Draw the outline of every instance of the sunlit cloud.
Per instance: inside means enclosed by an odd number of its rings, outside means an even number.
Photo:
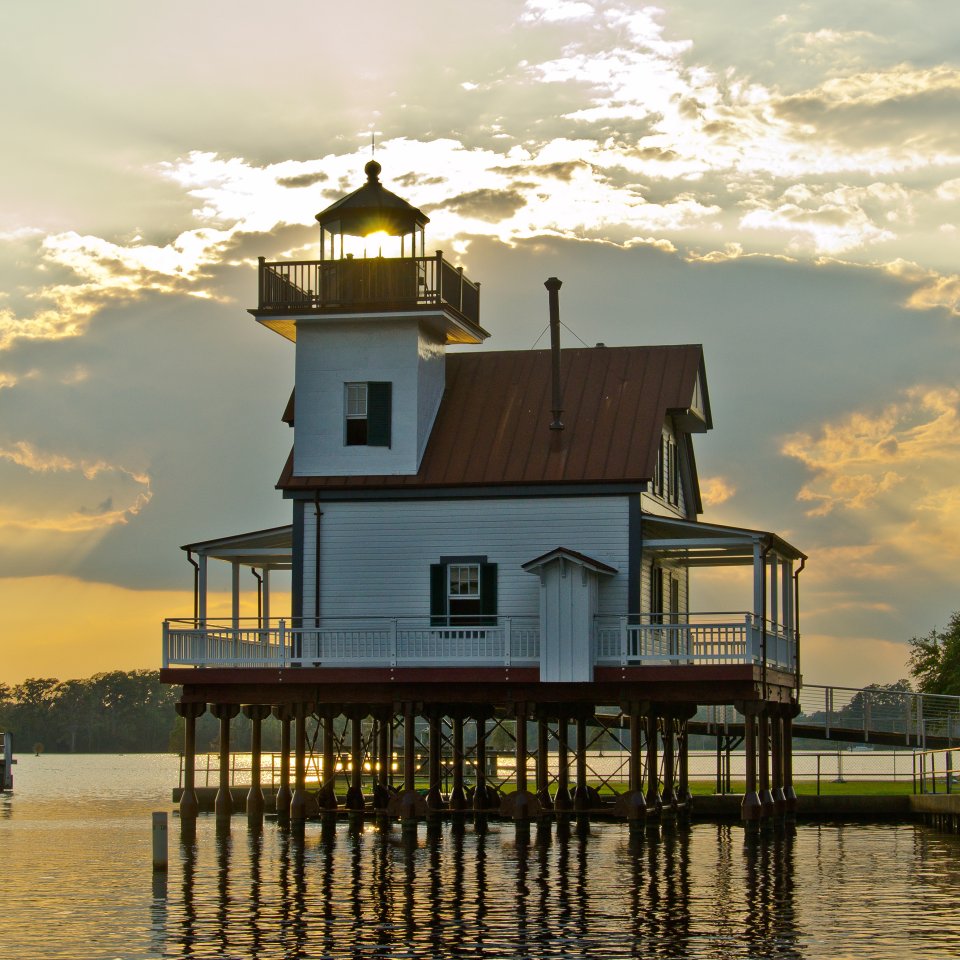
[[[77,459],[61,454],[42,451],[29,442],[21,441],[0,447],[0,464],[26,471],[33,475],[28,489],[18,483],[19,496],[5,499],[0,506],[0,527],[10,530],[85,533],[127,523],[144,509],[152,498],[151,480],[147,474],[101,460]]]
[[[916,481],[918,472],[928,473],[933,466],[946,460],[953,466],[960,464],[960,392],[952,388],[927,389],[915,388],[906,393],[905,398],[874,414],[856,412],[837,422],[824,424],[818,436],[798,433],[784,441],[781,452],[802,462],[815,477],[799,491],[798,499],[815,504],[809,512],[813,515],[825,515],[839,508],[860,509],[874,502],[881,494],[893,489],[909,476]]]
[[[773,206],[750,211],[741,219],[741,226],[782,231],[788,238],[788,250],[808,245],[813,253],[834,254],[893,239],[897,236],[888,225],[899,220],[907,220],[913,215],[909,195],[899,184],[875,182],[864,187],[839,186],[830,190],[796,183],[784,191]]]
[[[528,22],[549,22],[578,21],[594,16],[594,8],[588,3],[577,0],[527,0],[520,20]]]
[[[916,387],[904,392],[901,399],[878,411],[856,412],[835,422],[824,424],[817,435],[798,434],[785,440],[782,453],[803,463],[812,475],[797,494],[800,502],[811,505],[806,512],[813,517],[841,514],[861,516],[862,526],[870,531],[870,545],[846,549],[860,552],[860,561],[868,563],[869,576],[880,576],[876,561],[884,570],[891,557],[900,557],[945,577],[960,559],[960,389],[952,387]],[[838,577],[855,576],[851,555],[843,555],[837,569]],[[818,563],[830,566],[830,553],[819,552]]]
[[[705,508],[717,506],[731,499],[736,493],[736,486],[723,476],[715,476],[706,478],[701,478],[700,485],[702,500]]]

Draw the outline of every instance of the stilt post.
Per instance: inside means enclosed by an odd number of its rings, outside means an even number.
[[[179,805],[180,821],[195,821],[199,812],[199,806],[195,788],[196,744],[196,721],[206,710],[206,703],[178,702],[175,707],[177,714],[184,719],[184,783]]]

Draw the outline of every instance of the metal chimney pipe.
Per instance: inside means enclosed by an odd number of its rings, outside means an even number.
[[[564,426],[561,417],[563,411],[562,406],[560,379],[560,342],[558,293],[562,283],[557,277],[551,277],[546,280],[544,285],[548,291],[552,370],[552,421],[550,425],[550,430],[563,430]]]

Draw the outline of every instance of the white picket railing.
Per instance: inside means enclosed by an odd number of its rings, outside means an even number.
[[[597,663],[686,665],[763,663],[764,633],[757,618],[750,614],[665,614],[658,617],[598,617],[595,635]],[[766,633],[766,661],[768,665],[789,671],[796,670],[796,639],[776,624],[768,623]]]
[[[210,666],[302,666],[493,665],[535,665],[539,663],[539,619],[528,617],[490,617],[491,623],[480,625],[431,625],[429,619],[373,618],[358,620],[324,620],[309,626],[290,627],[285,619],[267,628],[247,628],[169,620],[164,622],[164,666],[177,665]]]
[[[268,626],[230,624],[172,620],[164,621],[163,666],[179,665],[244,667],[302,665],[354,666],[443,665],[539,665],[540,633],[538,617],[492,617],[485,624],[435,625],[427,618],[401,618],[325,619],[307,626],[290,626],[289,621],[279,620]],[[756,618],[749,614],[665,614],[658,618],[647,616],[598,616],[594,628],[594,662],[599,665],[667,665],[758,664],[763,661],[763,633]],[[793,672],[796,662],[796,640],[772,623],[766,630],[766,664]]]

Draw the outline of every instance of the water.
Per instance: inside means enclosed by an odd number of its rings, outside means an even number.
[[[799,825],[793,835],[773,834],[748,842],[741,826],[705,824],[654,832],[635,842],[620,824],[594,824],[586,836],[531,829],[525,841],[510,823],[456,833],[448,824],[434,836],[423,825],[415,838],[340,824],[332,832],[310,823],[299,840],[267,822],[261,835],[248,835],[245,818],[235,818],[229,835],[218,837],[212,817],[200,818],[194,842],[181,843],[179,822],[171,817],[169,872],[155,881],[151,868],[151,810],[170,809],[169,787],[178,774],[176,757],[48,757],[19,757],[14,796],[0,798],[0,955],[3,960],[145,958],[605,958],[895,958],[960,957],[960,914],[954,906],[960,875],[960,839],[916,825]]]

